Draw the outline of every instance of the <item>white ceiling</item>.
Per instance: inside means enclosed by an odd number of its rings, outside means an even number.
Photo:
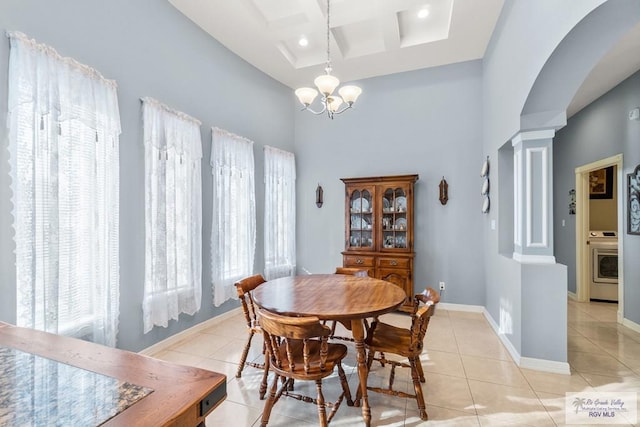
[[[361,79],[482,58],[505,0],[331,0],[331,18],[330,47],[333,73],[345,83]],[[275,79],[290,87],[311,86],[314,78],[323,73],[326,57],[326,0],[168,0],[180,11],[230,50]],[[640,25],[627,36],[593,70],[576,95],[566,113],[571,116],[640,68]],[[418,11],[426,7],[430,13],[425,19],[418,18]],[[309,40],[308,46],[302,48],[297,41],[303,36]]]

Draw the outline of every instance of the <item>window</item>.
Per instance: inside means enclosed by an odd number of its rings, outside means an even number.
[[[120,124],[115,82],[104,79],[98,72],[71,59],[59,56],[52,48],[39,44],[20,33],[10,33],[9,110],[10,153],[16,250],[17,318],[18,325],[86,339],[114,347],[117,332],[119,289],[118,263],[119,213],[119,144]]]
[[[296,270],[295,219],[295,185],[296,175],[294,154],[289,152],[266,146],[264,151],[265,155],[265,221],[264,225],[265,233],[265,276],[267,280],[294,275]]]
[[[148,333],[156,325],[167,327],[169,319],[177,320],[180,313],[195,314],[201,307],[202,238],[201,234],[202,212],[201,169],[202,147],[200,129],[200,122],[183,113],[177,112],[151,98],[144,98],[143,103],[145,162],[145,272],[143,308],[144,333]]]
[[[252,274],[254,261],[256,225],[253,142],[247,139],[214,127],[212,134],[211,162],[213,178],[213,204],[211,246],[211,257],[214,303],[217,307],[230,298],[238,298],[233,284],[238,280]]]

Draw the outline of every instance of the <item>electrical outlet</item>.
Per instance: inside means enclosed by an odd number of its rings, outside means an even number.
[[[445,283],[446,282],[443,281],[439,282],[439,287],[441,291],[444,291],[445,289]]]

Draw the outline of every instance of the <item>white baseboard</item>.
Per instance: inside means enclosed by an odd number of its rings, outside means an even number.
[[[568,292],[568,297],[573,300],[576,301],[578,301],[578,298],[576,293],[569,291]]]
[[[483,309],[483,313],[485,317],[502,343],[506,348],[513,360],[519,367],[534,370],[553,373],[570,375],[570,368],[568,363],[549,360],[525,357],[521,356],[506,335],[501,332],[497,324],[486,309]]]
[[[622,324],[632,330],[636,332],[640,333],[640,324],[639,324],[626,318],[622,320]]]
[[[523,368],[553,373],[558,374],[571,375],[569,363],[565,362],[560,362],[534,358],[521,357],[519,366]]]
[[[482,312],[485,318],[491,326],[494,331],[511,356],[514,362],[519,366],[520,366],[521,357],[519,353],[515,348],[511,342],[506,336],[505,334],[501,332],[499,327],[487,310],[483,308]]]
[[[192,335],[216,325],[229,318],[234,316],[243,310],[240,306],[236,308],[228,311],[198,324],[192,327],[177,333],[155,344],[140,351],[139,354],[150,356],[154,354],[167,349]]]
[[[445,310],[453,311],[474,312],[481,313],[485,310],[483,306],[471,305],[460,304],[448,303],[444,303],[440,302],[442,303],[438,303],[438,307]]]

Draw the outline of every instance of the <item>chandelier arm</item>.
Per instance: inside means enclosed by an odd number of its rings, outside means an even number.
[[[300,110],[303,111],[308,111],[313,114],[315,115],[319,115],[324,113],[327,109],[325,105],[324,104],[322,110],[318,111],[316,111],[312,109],[307,105]]]
[[[330,23],[330,4],[331,0],[326,0],[327,26],[326,31],[327,51],[326,67],[325,70],[326,74],[318,77],[314,81],[315,84],[322,96],[321,102],[322,108],[320,111],[313,110],[310,105],[318,94],[317,90],[306,88],[301,88],[295,91],[298,98],[303,105],[302,111],[306,110],[315,115],[319,115],[326,112],[329,118],[333,119],[335,114],[340,114],[347,110],[352,108],[353,104],[362,91],[359,87],[353,86],[344,86],[343,88],[348,88],[344,93],[343,97],[347,97],[349,99],[343,107],[338,109],[343,100],[340,96],[333,96],[332,94],[339,84],[339,79],[331,75],[332,69],[330,51],[331,36]]]
[[[339,110],[334,112],[333,114],[341,114],[347,110],[351,109],[353,104],[354,103],[349,103],[348,105]]]

